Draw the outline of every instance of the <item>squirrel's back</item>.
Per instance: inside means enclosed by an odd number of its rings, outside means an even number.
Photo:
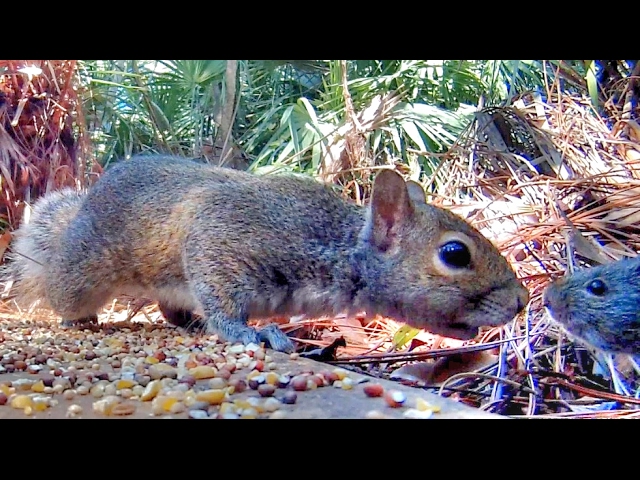
[[[303,176],[289,175],[259,176],[168,156],[141,156],[116,164],[84,195],[67,190],[50,194],[37,202],[30,219],[17,232],[12,255],[17,297],[26,305],[39,298],[63,316],[89,316],[100,299],[125,293],[159,300],[166,306],[177,309],[200,310],[199,302],[188,285],[190,275],[185,270],[185,254],[196,264],[198,256],[204,255],[231,278],[247,277],[247,267],[255,274],[255,281],[245,287],[250,289],[268,288],[268,280],[290,284],[312,282],[323,268],[328,276],[338,258],[345,261],[364,222],[363,210],[342,199],[328,187]],[[250,312],[269,314],[287,306],[287,289],[273,289],[269,298],[259,294],[249,305]],[[296,295],[296,310],[306,310],[303,295]],[[201,238],[196,247],[188,247],[188,238]]]
[[[104,273],[109,281],[122,287],[127,278],[144,280],[149,286],[166,284],[170,288],[176,278],[180,282],[185,281],[184,256],[190,239],[202,237],[194,256],[203,254],[216,259],[231,273],[237,265],[237,275],[247,266],[259,270],[268,259],[283,276],[294,278],[316,275],[307,266],[308,259],[352,248],[364,220],[362,209],[343,200],[327,186],[305,177],[293,175],[272,175],[260,176],[171,157],[138,157],[111,167],[89,192],[61,237],[60,255],[73,261],[61,262],[60,266],[83,264],[83,272],[112,265],[111,274]],[[98,257],[103,267],[94,264]]]
[[[293,175],[271,175],[259,176],[240,171],[217,167],[168,156],[140,156],[113,166],[91,190],[81,208],[77,223],[86,217],[91,219],[96,230],[109,229],[109,240],[116,241],[114,234],[129,241],[138,234],[148,237],[152,231],[159,234],[178,235],[177,231],[190,225],[186,218],[208,216],[212,224],[230,222],[238,229],[227,233],[235,237],[240,232],[250,233],[259,229],[303,236],[305,242],[316,240],[328,243],[336,242],[336,233],[349,231],[344,226],[363,217],[361,209],[344,201],[327,186],[303,176]],[[300,215],[306,211],[311,215]],[[117,231],[111,229],[118,225]]]

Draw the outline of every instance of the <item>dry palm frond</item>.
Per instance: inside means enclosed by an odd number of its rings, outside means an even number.
[[[393,93],[375,96],[368,106],[359,112],[355,111],[347,83],[347,71],[346,62],[342,60],[342,89],[345,106],[346,122],[332,134],[323,156],[323,160],[320,171],[324,181],[342,184],[345,191],[353,192],[350,196],[354,198],[359,202],[369,194],[371,189],[370,175],[374,165],[367,152],[366,141],[366,133],[376,130],[386,123],[391,112],[401,99],[400,95]]]
[[[64,186],[83,187],[85,183],[85,170],[88,165],[88,142],[78,93],[76,61],[22,60],[1,60],[0,65],[0,175],[2,183],[2,197],[0,201],[0,218],[6,228],[16,229],[22,216],[24,204],[51,190]]]

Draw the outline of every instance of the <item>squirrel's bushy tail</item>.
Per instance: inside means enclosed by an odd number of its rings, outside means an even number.
[[[11,291],[22,306],[28,306],[37,300],[46,300],[47,282],[56,280],[49,278],[48,269],[51,261],[56,255],[55,250],[59,244],[60,237],[65,231],[69,223],[75,216],[82,202],[82,194],[72,189],[65,189],[48,194],[36,202],[28,219],[24,219],[19,229],[15,232],[7,265],[4,269],[4,277],[8,280],[12,280],[16,282]]]

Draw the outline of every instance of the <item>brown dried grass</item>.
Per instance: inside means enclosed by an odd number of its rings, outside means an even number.
[[[77,60],[0,60],[0,174],[2,181],[2,195],[0,199],[0,223],[14,231],[19,225],[25,204],[47,192],[65,186],[81,188],[86,184],[85,170],[89,167],[99,172],[99,168],[89,161],[89,141],[85,126],[80,96],[81,91],[77,76]]]

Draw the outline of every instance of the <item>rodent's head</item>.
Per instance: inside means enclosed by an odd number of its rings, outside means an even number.
[[[366,225],[361,238],[372,246],[383,266],[387,278],[380,280],[388,285],[388,296],[395,296],[394,307],[387,314],[409,324],[442,335],[463,339],[476,337],[479,326],[500,326],[513,319],[529,301],[528,291],[519,281],[507,261],[490,241],[463,219],[447,210],[427,204],[424,189],[414,181],[405,183],[400,175],[390,170],[384,170],[376,177]]]
[[[543,302],[550,316],[564,327],[568,332],[594,347],[608,352],[634,354],[640,354],[640,256],[633,259],[627,259],[595,267],[581,269],[572,275],[564,277],[550,284],[543,293]]]

